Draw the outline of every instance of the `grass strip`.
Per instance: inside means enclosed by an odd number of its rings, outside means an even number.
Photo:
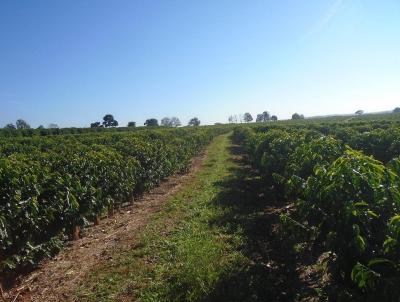
[[[79,290],[78,295],[81,301],[201,301],[211,294],[220,281],[226,279],[240,267],[244,266],[247,260],[239,251],[243,242],[240,228],[234,231],[226,226],[216,223],[220,217],[226,216],[231,209],[218,203],[218,198],[224,189],[220,184],[228,177],[235,164],[230,158],[229,148],[230,142],[228,135],[223,135],[215,139],[208,149],[208,155],[202,167],[196,174],[192,182],[184,187],[168,201],[165,208],[159,213],[154,215],[149,225],[144,229],[136,246],[127,252],[122,253],[110,263],[104,263],[93,272]]]

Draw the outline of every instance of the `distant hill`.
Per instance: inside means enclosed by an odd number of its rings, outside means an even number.
[[[363,113],[362,115],[356,115],[355,113],[347,114],[336,114],[322,115],[316,116],[306,117],[306,119],[316,119],[331,118],[350,117],[356,117],[369,116],[373,115],[378,116],[388,114],[393,114],[393,111],[389,110],[391,111],[386,110],[388,111],[370,112]]]
[[[355,120],[370,120],[377,119],[375,120],[385,119],[396,120],[400,120],[400,114],[396,113],[393,113],[393,111],[381,111],[379,112],[368,112],[361,115],[351,114],[336,114],[326,115],[316,116],[306,117],[307,120],[320,120],[335,121],[339,121],[344,120],[342,121]]]

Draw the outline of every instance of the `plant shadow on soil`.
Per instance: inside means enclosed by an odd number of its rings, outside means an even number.
[[[250,260],[248,264],[231,273],[218,283],[214,290],[200,300],[209,302],[216,301],[293,301],[298,300],[300,292],[309,291],[300,279],[296,270],[296,259],[289,244],[280,238],[278,230],[279,226],[279,214],[284,210],[285,204],[279,202],[272,191],[266,187],[259,175],[247,163],[240,146],[232,145],[230,151],[235,164],[231,171],[232,177],[215,184],[223,188],[222,193],[215,198],[215,202],[219,205],[229,209],[224,217],[220,217],[214,223],[226,227],[233,232],[241,230],[244,240],[241,252]]]

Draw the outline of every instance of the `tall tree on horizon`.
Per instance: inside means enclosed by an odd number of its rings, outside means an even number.
[[[197,117],[195,117],[191,119],[190,120],[188,123],[189,126],[199,126],[201,122],[200,121]]]
[[[181,122],[180,122],[179,118],[175,117],[171,117],[170,122],[172,127],[177,127],[181,126]]]
[[[246,112],[243,117],[244,121],[247,123],[251,122],[253,119],[253,118],[250,113]]]
[[[304,115],[302,114],[294,113],[292,116],[292,120],[295,120],[304,119]]]
[[[161,126],[167,127],[171,127],[171,119],[169,117],[165,117],[161,119]]]
[[[149,118],[151,119],[147,119],[144,124],[146,126],[150,126],[148,127],[154,126],[158,126],[158,120],[154,118]]]
[[[8,124],[3,128],[8,129],[16,129],[16,126],[14,124],[10,123]]]
[[[114,127],[118,126],[118,121],[113,118],[115,117],[111,114],[106,114],[103,118],[103,126],[106,127]]]
[[[266,122],[270,120],[270,115],[268,111],[264,111],[263,113],[257,115],[256,122]]]
[[[93,128],[102,127],[102,124],[99,122],[94,122],[90,124],[90,127]]]
[[[16,125],[17,129],[29,129],[31,128],[29,124],[24,120],[23,119],[19,119],[16,121]]]

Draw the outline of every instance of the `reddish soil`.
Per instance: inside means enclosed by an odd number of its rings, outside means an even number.
[[[20,277],[15,286],[3,294],[3,301],[11,302],[20,301],[54,302],[65,301],[78,301],[75,295],[76,290],[89,273],[100,263],[106,261],[112,261],[116,251],[119,253],[136,245],[138,235],[147,224],[152,215],[160,211],[167,200],[176,193],[180,188],[193,180],[195,172],[199,170],[206,156],[206,152],[192,159],[192,164],[188,173],[173,176],[164,181],[156,188],[147,193],[139,199],[134,201],[133,205],[125,208],[114,214],[113,217],[102,220],[99,225],[90,227],[84,230],[83,238],[75,241],[68,242],[67,246],[54,258],[42,261],[36,270],[27,275]]]

